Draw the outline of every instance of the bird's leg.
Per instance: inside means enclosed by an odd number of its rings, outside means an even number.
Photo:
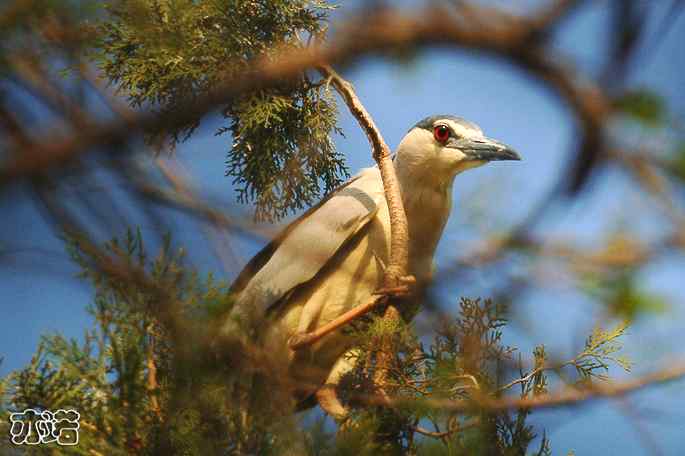
[[[385,286],[373,292],[374,295],[381,295],[399,297],[406,296],[411,294],[412,288],[416,283],[416,278],[412,275],[408,275],[397,278],[399,283],[393,286]],[[381,257],[374,253],[374,256],[384,276],[386,273],[386,265]]]
[[[349,415],[349,410],[342,403],[338,397],[336,389],[343,376],[353,370],[357,362],[360,352],[356,349],[350,349],[343,354],[335,363],[324,384],[315,393],[318,403],[322,409],[339,423],[341,423],[347,419]]]
[[[335,390],[336,385],[326,383],[316,391],[315,395],[319,405],[326,413],[334,418],[338,422],[344,421],[350,413],[347,409],[340,401]]]

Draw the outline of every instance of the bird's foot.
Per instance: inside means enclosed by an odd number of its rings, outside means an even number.
[[[398,284],[396,286],[386,287],[381,288],[373,292],[374,295],[383,295],[393,297],[404,297],[410,295],[412,291],[413,287],[416,283],[416,278],[412,275],[409,275],[401,277],[397,280]]]
[[[412,275],[405,275],[407,276],[400,277],[399,280],[402,283],[409,286],[410,285],[412,286],[416,284],[416,277]]]
[[[413,289],[416,284],[416,277],[410,275],[401,277],[397,281],[397,285],[390,287],[386,287],[380,288],[372,293],[375,295],[388,296],[398,298],[410,295]]]
[[[304,333],[297,333],[291,336],[288,340],[288,345],[290,349],[295,350],[301,347],[309,345],[314,337],[314,334],[310,332]]]

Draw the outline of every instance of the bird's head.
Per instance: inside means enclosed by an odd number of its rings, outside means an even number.
[[[520,160],[520,156],[510,147],[498,141],[485,137],[481,129],[473,123],[452,115],[439,115],[426,118],[417,123],[404,137],[397,149],[396,161],[397,165],[438,181],[449,180],[462,171],[480,166],[492,161],[511,160]]]

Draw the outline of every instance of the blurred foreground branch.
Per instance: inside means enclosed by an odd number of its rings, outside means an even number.
[[[441,45],[456,46],[497,56],[510,61],[545,83],[562,97],[572,108],[582,126],[584,148],[597,154],[603,120],[610,111],[611,103],[598,88],[586,80],[578,80],[571,69],[556,60],[545,51],[544,35],[559,19],[558,14],[549,15],[547,9],[543,10],[541,20],[535,16],[525,20],[511,16],[502,15],[496,24],[486,19],[463,22],[451,12],[438,7],[431,7],[419,13],[408,15],[398,11],[381,9],[365,13],[340,25],[338,34],[326,45],[315,45],[302,49],[282,51],[275,57],[259,59],[238,77],[233,77],[218,83],[206,93],[199,96],[173,112],[143,113],[106,124],[94,125],[66,139],[60,136],[49,138],[13,152],[0,170],[0,188],[16,179],[29,177],[65,165],[94,146],[117,144],[143,132],[154,133],[186,124],[229,102],[239,95],[295,78],[304,71],[330,64],[345,66],[370,53]],[[489,10],[469,9],[469,16],[486,15]],[[582,154],[578,163],[583,163]]]

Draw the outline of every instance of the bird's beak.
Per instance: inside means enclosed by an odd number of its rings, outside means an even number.
[[[459,149],[467,156],[469,160],[480,161],[522,160],[515,150],[505,144],[495,140],[487,138],[460,138],[449,142],[447,146]]]

